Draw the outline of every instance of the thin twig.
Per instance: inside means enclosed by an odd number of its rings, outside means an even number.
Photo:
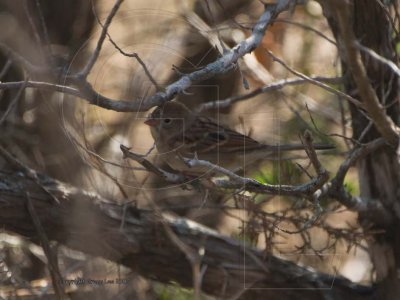
[[[337,45],[336,41],[330,38],[320,31],[316,29],[315,28],[302,23],[290,20],[284,19],[279,19],[279,18],[274,21],[276,22],[280,22],[297,26],[309,31],[313,32],[327,41],[332,44],[336,46]]]
[[[79,143],[77,142],[75,138],[74,139],[74,143],[75,141],[77,145],[90,156],[94,157],[96,160],[105,164],[108,164],[122,169],[136,171],[143,171],[147,170],[147,169],[139,167],[134,167],[122,165],[118,163],[108,160],[104,158],[98,154],[90,150]]]
[[[355,143],[355,144],[359,144],[361,143],[353,138],[348,137],[342,134],[333,133],[327,134],[321,131],[318,127],[307,104],[306,105],[306,109],[309,115],[311,121],[316,132],[324,136],[335,137],[339,137],[345,140],[346,141],[351,141]]]
[[[373,58],[379,62],[385,65],[391,69],[399,78],[400,76],[400,68],[392,61],[383,57],[377,53],[373,50],[364,46],[358,42],[355,42],[356,46],[361,50],[366,53]]]
[[[329,173],[323,168],[318,159],[313,145],[310,133],[305,133],[305,146],[306,152],[317,174],[317,177],[312,179],[307,183],[295,186],[293,185],[272,185],[260,182],[254,179],[240,176],[229,170],[205,160],[200,160],[196,158],[189,159],[182,157],[182,158],[187,165],[192,167],[199,166],[206,167],[213,170],[213,173],[225,175],[229,179],[219,178],[212,178],[212,182],[218,187],[230,189],[240,189],[252,192],[265,194],[286,195],[310,197],[320,188],[324,185],[329,178]],[[125,157],[135,160],[149,171],[163,178],[167,181],[173,183],[188,183],[192,181],[182,175],[179,175],[167,172],[157,167],[147,160],[141,155],[131,152],[126,146],[120,145],[121,150]]]
[[[239,59],[256,49],[262,39],[267,28],[278,15],[289,7],[295,0],[279,0],[275,4],[267,5],[264,12],[254,26],[252,34],[246,39],[240,42],[234,47],[224,53],[221,57],[205,66],[201,69],[188,74],[184,74],[181,78],[165,87],[165,89],[156,93],[144,101],[140,98],[133,101],[120,100],[109,98],[95,91],[90,83],[86,79],[98,58],[102,46],[107,34],[107,32],[112,20],[123,0],[117,0],[107,18],[96,47],[88,62],[82,70],[76,74],[67,76],[71,83],[77,87],[77,88],[54,85],[43,83],[34,87],[43,88],[54,89],[77,96],[87,101],[91,104],[107,109],[120,112],[133,112],[146,111],[151,108],[171,100],[177,95],[185,91],[196,82],[208,79],[220,74],[223,74],[233,69]],[[16,54],[5,45],[0,44],[0,47],[12,54],[12,57],[18,61],[23,62],[22,65],[32,73],[42,73],[49,70],[34,66],[24,59]],[[7,89],[15,87],[15,82],[14,85],[0,85],[0,89]]]
[[[232,69],[239,59],[245,55],[253,51],[260,43],[268,26],[278,14],[287,9],[292,0],[279,0],[276,4],[267,6],[264,12],[260,17],[253,29],[252,34],[246,39],[237,44],[236,46],[231,49],[226,51],[219,59],[207,65],[202,69],[183,76],[180,79],[166,87],[164,92],[160,92],[147,99],[141,109],[146,110],[154,106],[159,105],[166,101],[170,100],[183,91],[190,87],[195,82],[205,80],[215,76],[216,75],[225,73]]]
[[[85,130],[86,130],[85,120],[83,114],[82,116],[82,124],[81,135],[83,139],[85,145],[83,145],[79,142],[73,136],[74,143],[77,145],[87,153],[92,155],[89,157],[92,157],[95,162],[95,163],[91,165],[97,170],[108,178],[116,185],[119,190],[121,194],[125,199],[129,199],[129,196],[125,189],[116,177],[111,175],[110,173],[102,162],[106,161],[107,160],[101,158],[101,156],[89,150],[89,147],[91,147],[90,143],[87,138]]]
[[[143,156],[130,151],[130,148],[127,147],[123,145],[120,145],[120,148],[123,153],[124,158],[129,158],[135,161],[136,161],[149,171],[163,178],[167,181],[173,183],[184,183],[186,179],[182,176],[165,171],[159,168],[154,165]]]
[[[150,72],[148,68],[144,62],[139,56],[136,52],[130,53],[128,53],[121,49],[117,44],[112,38],[108,31],[107,30],[106,34],[109,40],[114,47],[123,55],[127,57],[132,57],[136,59],[142,67],[149,80],[150,80],[155,87],[157,91],[161,91],[161,88],[156,81]],[[95,16],[97,21],[104,30],[104,26],[96,14]]]
[[[16,158],[11,155],[8,151],[1,146],[0,147],[0,152],[5,159],[22,170],[26,176],[32,180],[34,182],[45,192],[53,199],[55,203],[60,204],[60,200],[48,189],[42,184],[38,173],[34,170],[28,167]]]
[[[309,82],[309,79],[299,78],[287,78],[265,85],[254,90],[248,93],[242,95],[234,96],[221,100],[209,102],[204,103],[198,107],[196,111],[199,112],[210,109],[220,108],[224,108],[228,107],[233,104],[240,101],[252,98],[260,94],[269,92],[281,89],[287,86],[303,84]],[[343,77],[333,77],[315,76],[311,76],[310,78],[317,81],[330,83],[337,84],[343,81]]]
[[[316,152],[314,148],[312,135],[310,131],[306,130],[303,136],[304,136],[304,140],[305,150],[318,176],[320,176],[326,178],[326,181],[329,177],[329,174],[327,170],[323,167],[318,158]]]
[[[362,108],[363,104],[358,100],[341,91],[331,87],[328,85],[322,82],[315,80],[308,76],[302,73],[295,70],[287,65],[284,61],[273,54],[270,50],[266,49],[265,49],[268,54],[272,57],[274,61],[278,62],[280,64],[289,71],[295,75],[308,81],[313,84],[322,88],[338,96],[347,100],[352,103],[358,107]]]
[[[374,124],[372,120],[369,120],[368,124],[363,130],[360,135],[358,139],[358,141],[360,144],[366,135],[370,130],[373,126]],[[397,99],[396,100],[397,102]]]
[[[57,260],[57,256],[53,252],[50,246],[50,244],[46,234],[42,226],[31,199],[28,191],[26,194],[27,205],[27,209],[31,218],[42,246],[44,252],[47,258],[48,262],[47,266],[49,271],[52,282],[53,287],[58,299],[64,299],[65,297],[62,285],[61,286],[62,278],[58,266]]]
[[[354,149],[350,153],[346,159],[340,166],[333,180],[333,181],[337,182],[335,184],[339,186],[343,184],[345,176],[350,167],[354,165],[357,160],[366,155],[373,152],[386,144],[386,140],[382,138],[378,138],[378,139],[363,145],[359,147]]]
[[[47,57],[52,66],[55,66],[51,50],[51,43],[47,28],[43,14],[43,13],[40,2],[39,0],[35,0],[36,5],[37,9],[37,13],[39,18],[41,29],[41,31],[43,38],[46,50],[47,50]]]
[[[392,29],[396,35],[397,36],[399,36],[399,32],[397,28],[398,28],[394,22],[394,21],[391,16],[390,12],[384,3],[383,4],[381,0],[375,0],[376,3],[381,7],[385,14],[385,15],[390,23],[391,23]],[[394,10],[397,15],[398,13],[398,9],[395,8]]]
[[[39,50],[45,59],[48,59],[49,56],[44,54],[44,49],[41,47],[42,45],[41,37],[35,22],[32,17],[31,11],[30,10],[28,6],[29,0],[24,0],[23,2],[23,6],[25,11],[26,17],[33,32],[33,34],[36,40],[37,44],[36,44]]]
[[[344,106],[344,103],[338,99],[338,104],[341,118],[340,123],[342,131],[342,136],[345,137],[344,141],[348,150],[351,149],[352,145],[351,144],[347,138],[347,133],[346,118]]]
[[[361,158],[373,152],[387,144],[387,141],[383,138],[379,138],[367,144],[361,145],[351,151],[346,159],[340,166],[334,178],[321,189],[321,192],[318,197],[328,196],[335,199],[349,209],[357,212],[364,213],[368,212],[369,213],[374,212],[372,215],[379,213],[379,216],[384,216],[386,222],[390,222],[391,218],[389,212],[384,208],[379,200],[365,199],[361,197],[351,195],[343,186],[345,177],[349,169]]]
[[[85,95],[81,93],[78,89],[71,87],[47,82],[31,81],[17,81],[15,82],[0,82],[0,89],[3,90],[19,89],[24,86],[27,88],[32,88],[50,91],[59,92],[75,96],[81,98],[85,99]]]
[[[103,27],[95,49],[92,54],[84,68],[78,73],[78,76],[82,78],[86,79],[88,75],[92,69],[98,58],[103,44],[105,39],[107,35],[108,29],[110,25],[120,6],[124,0],[116,0],[108,16],[107,17]]]
[[[20,87],[13,99],[12,98],[6,110],[0,119],[0,127],[2,124],[7,118],[10,113],[17,103],[26,87],[28,78],[26,78],[22,85]]]

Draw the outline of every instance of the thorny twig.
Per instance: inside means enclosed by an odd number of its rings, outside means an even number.
[[[306,131],[304,135],[304,144],[305,150],[317,174],[317,178],[313,178],[307,183],[295,186],[289,185],[273,185],[260,182],[254,179],[238,175],[233,172],[218,165],[212,164],[211,162],[194,158],[190,159],[186,158],[181,158],[190,166],[202,166],[212,169],[213,173],[225,175],[228,179],[219,177],[212,179],[214,185],[221,188],[247,190],[245,191],[267,194],[287,195],[305,197],[310,197],[320,188],[326,183],[329,177],[329,173],[322,165],[319,161],[312,142],[312,137],[310,132]],[[131,158],[139,163],[149,171],[163,178],[167,181],[173,183],[188,183],[190,178],[165,171],[155,166],[141,155],[132,152],[125,146],[121,145],[120,147],[125,157]]]

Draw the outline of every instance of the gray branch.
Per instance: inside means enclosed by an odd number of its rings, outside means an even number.
[[[173,99],[177,95],[183,92],[195,83],[227,72],[233,69],[240,58],[247,54],[252,52],[260,43],[268,26],[282,12],[289,8],[291,4],[295,4],[295,0],[279,0],[274,4],[265,5],[265,10],[256,23],[250,36],[231,49],[226,51],[221,57],[201,69],[188,74],[183,75],[180,79],[170,84],[162,91],[156,93],[147,99],[137,99],[130,101],[109,98],[95,91],[91,84],[87,80],[87,76],[93,67],[100,53],[104,41],[107,35],[108,28],[122,1],[117,0],[103,27],[101,35],[98,41],[97,46],[89,60],[83,69],[76,74],[66,76],[67,82],[73,86],[62,87],[50,83],[48,84],[28,84],[28,87],[52,89],[53,90],[60,91],[74,95],[89,102],[89,103],[103,108],[121,112],[146,111],[151,108]],[[7,48],[7,51],[13,59],[29,71],[36,73],[50,72],[47,69],[43,70],[39,67],[32,66],[29,62],[20,57],[18,54]],[[19,88],[21,83],[13,83],[10,85],[0,85],[0,89]]]
[[[313,145],[313,140],[310,132],[306,131],[303,136],[304,140],[304,149],[318,176],[310,179],[307,183],[296,185],[274,185],[263,183],[251,178],[240,176],[229,170],[205,160],[201,160],[197,158],[187,159],[189,158],[182,158],[186,164],[192,167],[197,166],[204,166],[213,170],[213,172],[227,176],[229,179],[221,178],[213,178],[212,181],[216,187],[231,189],[242,190],[264,194],[286,195],[311,198],[313,194],[321,188],[329,180],[329,172],[323,167],[318,158]],[[184,176],[170,173],[159,168],[154,165],[143,156],[132,152],[125,146],[121,144],[120,148],[125,158],[133,159],[139,163],[149,171],[161,177],[168,182],[175,183],[187,183],[193,181]]]

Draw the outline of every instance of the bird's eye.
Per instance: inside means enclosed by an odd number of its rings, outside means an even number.
[[[165,118],[164,120],[163,118],[163,122],[166,124],[169,124],[173,121],[169,118]]]

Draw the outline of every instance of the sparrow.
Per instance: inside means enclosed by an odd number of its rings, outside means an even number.
[[[261,143],[248,136],[223,126],[219,124],[211,118],[199,115],[192,112],[184,105],[178,102],[167,102],[156,108],[148,117],[144,123],[150,127],[150,130],[160,157],[164,161],[174,170],[195,176],[204,175],[208,173],[213,173],[212,168],[208,166],[189,165],[186,160],[191,159],[205,160],[231,171],[236,172],[248,165],[263,159],[276,159],[282,151],[304,150],[303,144],[269,145]],[[333,149],[334,147],[328,144],[314,144],[315,149],[322,150]]]

